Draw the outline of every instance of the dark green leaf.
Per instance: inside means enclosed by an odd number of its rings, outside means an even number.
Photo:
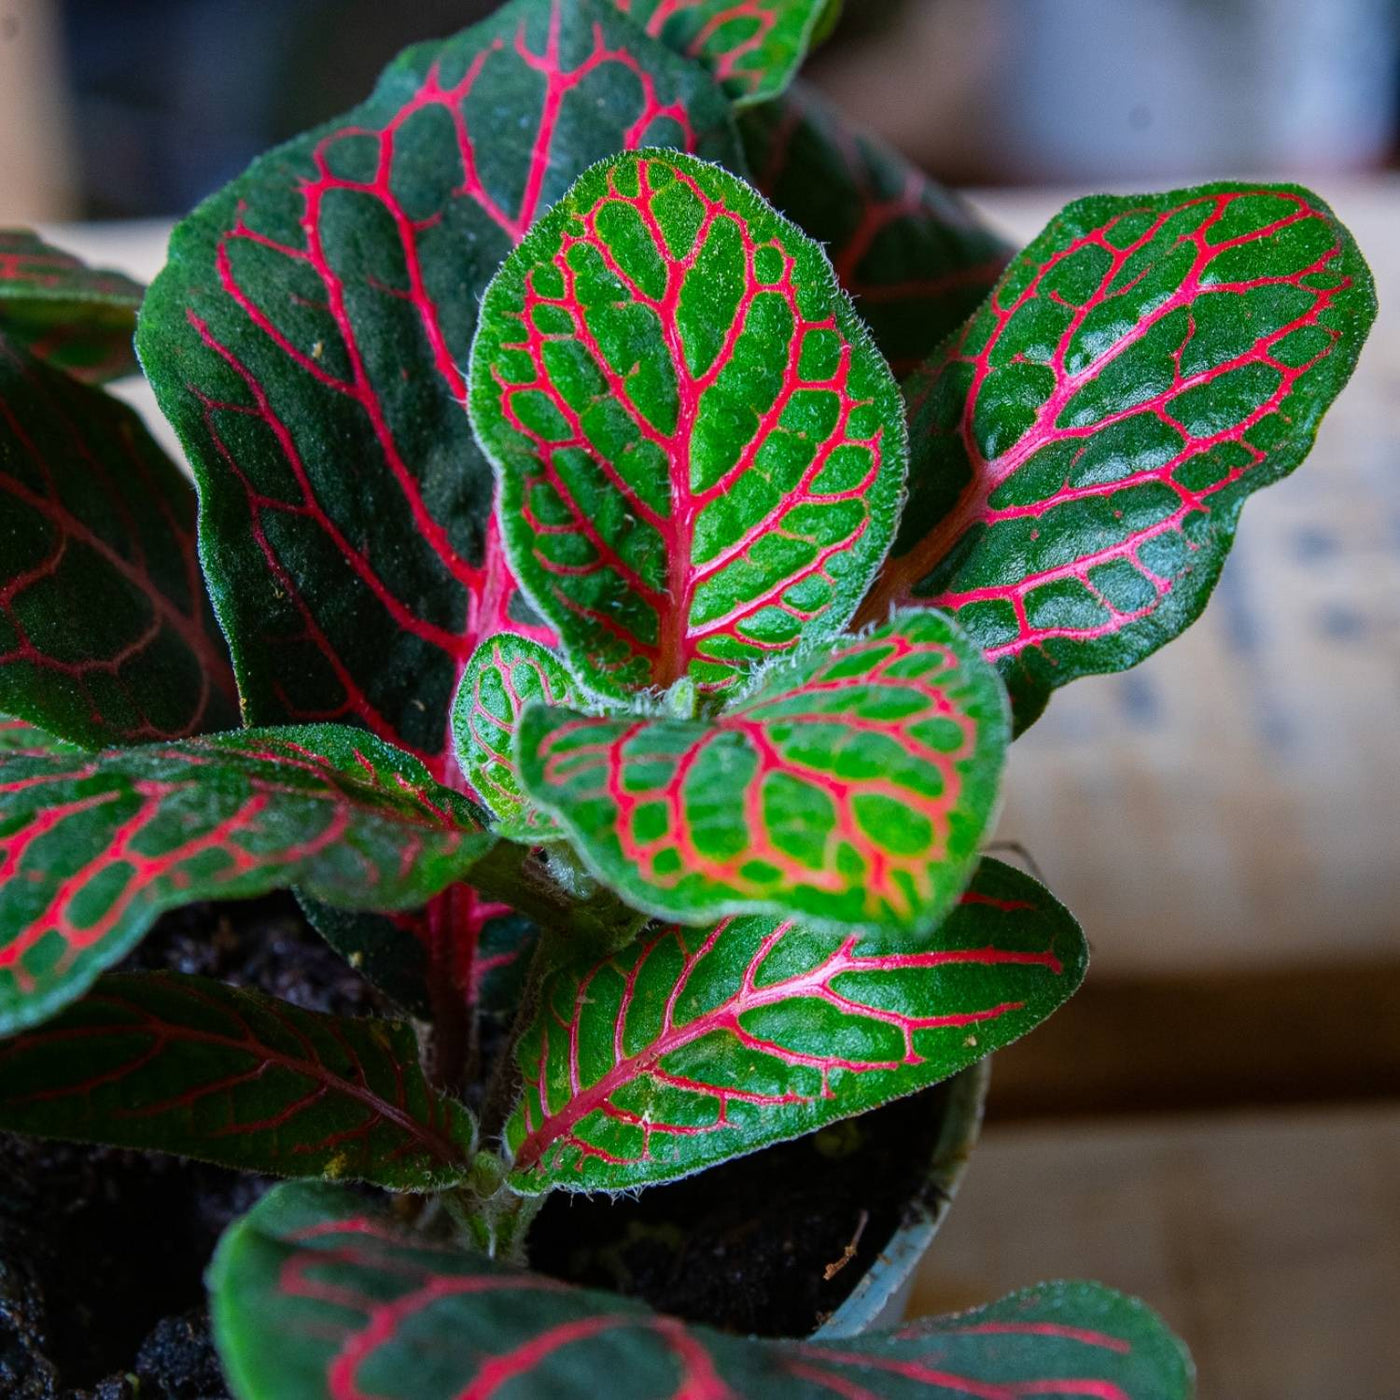
[[[657,1315],[632,1299],[574,1289],[411,1234],[343,1188],[300,1184],[280,1186],[224,1235],[209,1277],[215,1335],[233,1391],[240,1400],[478,1400],[510,1396],[579,1400],[618,1396],[633,1400],[1006,1400],[1035,1396],[1087,1400],[1191,1400],[1195,1377],[1185,1349],[1144,1304],[1093,1283],[1049,1283],[1014,1294],[988,1307],[844,1341],[754,1341]]]
[[[1006,703],[994,673],[944,616],[907,611],[871,634],[779,664],[763,674],[758,690],[715,720],[595,716],[533,704],[519,726],[518,755],[526,792],[559,820],[592,872],[639,910],[703,924],[728,914],[765,912],[841,925],[917,933],[935,925],[968,883],[994,807],[1007,738]]]
[[[735,919],[706,930],[671,928],[657,931],[602,962],[567,967],[549,975],[538,1014],[517,1049],[525,1093],[506,1130],[517,1190],[621,1190],[676,1178],[935,1084],[1023,1034],[1060,1006],[1081,983],[1088,951],[1074,919],[1035,880],[988,860],[942,927],[914,947],[892,951],[879,941],[762,918]]]
[[[128,407],[44,365],[0,339],[0,710],[88,747],[177,738],[238,723],[237,699],[225,646],[206,598],[196,548],[194,491]]]
[[[0,230],[0,338],[26,348],[34,356],[89,382],[99,382],[136,371],[137,366],[132,340],[144,288],[120,273],[91,269],[73,256],[49,245],[28,230]]]
[[[893,605],[921,602],[950,611],[1003,671],[1021,727],[1035,718],[1054,688],[1085,674],[1127,669],[1179,633],[1199,614],[1221,570],[1246,496],[1292,471],[1310,450],[1321,416],[1348,379],[1376,310],[1372,276],[1349,234],[1316,196],[1297,187],[1227,183],[1143,197],[1096,197],[1072,204],[1016,259],[982,311],[907,386],[913,455],[909,501],[893,555],[865,610],[873,619]]]
[[[0,1127],[9,1131],[175,1153],[250,1171],[287,1176],[366,1180],[398,1191],[444,1188],[467,1178],[474,1147],[474,1126],[468,1111],[430,1088],[419,1065],[415,1037],[409,1026],[390,1021],[342,1018],[302,1010],[277,999],[207,979],[161,974],[106,974],[86,996],[46,1024],[0,1046]]]
[[[360,723],[423,758],[439,780],[453,780],[448,712],[460,672],[483,635],[527,623],[490,523],[492,479],[464,414],[466,364],[481,293],[508,250],[589,164],[626,145],[669,144],[740,162],[727,104],[703,71],[649,39],[605,0],[512,0],[488,20],[446,42],[412,48],[387,70],[371,98],[355,110],[267,155],[182,223],[140,318],[140,350],[162,406],[182,438],[201,487],[203,555],[252,723],[340,720]]]
[[[889,548],[904,475],[904,429],[895,384],[818,247],[734,175],[676,153],[655,151],[616,157],[590,170],[513,253],[487,291],[472,363],[472,420],[500,475],[502,531],[517,577],[542,614],[556,627],[584,683],[614,693],[691,678],[707,691],[729,688],[757,663],[811,640],[840,634]]]
[[[247,897],[294,883],[338,906],[390,909],[418,903],[465,874],[492,843],[468,801],[433,783],[420,763],[358,729],[327,726],[248,731],[147,748],[6,758],[0,765],[0,1035],[34,1024],[80,994],[101,970],[126,952],[162,910],[203,899]]]
[[[1014,252],[959,199],[870,133],[855,129],[813,91],[799,84],[782,99],[741,113],[739,128],[755,183],[770,200],[827,249],[838,275],[897,375],[907,374],[929,356],[982,302]]]

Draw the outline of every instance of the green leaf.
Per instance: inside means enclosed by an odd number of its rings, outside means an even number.
[[[247,897],[295,883],[330,904],[385,909],[413,905],[463,876],[492,843],[467,800],[434,784],[421,764],[360,730],[326,726],[238,732],[169,745],[83,754],[5,758],[0,771],[0,1035],[38,1022],[81,993],[101,970],[126,953],[162,910],[203,899]]]
[[[31,757],[45,755],[62,750],[77,750],[77,746],[73,746],[22,720],[0,717],[0,761],[12,757]]]
[[[1226,183],[1152,196],[1091,198],[1069,205],[1012,265],[984,308],[907,386],[913,450],[909,501],[893,556],[865,609],[869,618],[914,601],[950,611],[1003,671],[1022,728],[1040,713],[1052,689],[1082,675],[1129,668],[1183,630],[1201,611],[1224,562],[1246,496],[1292,471],[1308,452],[1325,409],[1347,381],[1376,310],[1372,278],[1355,244],[1324,203],[1299,187]]]
[[[0,230],[0,338],[27,349],[33,355],[88,382],[99,382],[137,371],[132,339],[144,288],[120,273],[91,269],[75,257],[49,245],[29,230]]]
[[[801,66],[810,48],[827,35],[835,20],[831,0],[613,0],[616,5],[661,42],[707,65],[737,105],[765,102],[781,93]]]
[[[755,183],[767,198],[826,248],[838,275],[897,375],[911,372],[978,308],[1015,251],[981,222],[966,204],[873,135],[847,125],[841,115],[811,89],[799,84],[780,100],[741,113],[738,125]]]
[[[588,172],[512,254],[486,293],[472,364],[471,419],[499,474],[501,528],[517,577],[541,613],[556,627],[583,681],[612,694],[691,677],[706,691],[732,686],[751,666],[812,638],[837,635],[853,613],[888,548],[904,476],[904,425],[893,380],[818,247],[734,175],[677,153],[654,151],[613,157]]]
[[[931,928],[964,889],[994,812],[1007,735],[1005,701],[993,671],[943,616],[909,611],[872,633],[772,667],[756,692],[714,721],[595,716],[537,705],[527,709],[517,737],[520,768],[528,795],[559,820],[593,873],[637,908],[696,924],[729,914],[765,912],[903,933]]]
[[[497,832],[527,842],[559,835],[558,826],[535,808],[523,791],[513,750],[514,739],[522,710],[533,701],[566,706],[582,703],[583,697],[572,675],[556,654],[539,643],[517,634],[499,633],[482,643],[466,667],[454,706],[453,721],[459,766],[476,794],[495,816]]]
[[[587,1400],[622,1394],[630,1400],[807,1400],[835,1395],[858,1400],[1004,1400],[1033,1396],[1118,1400],[1192,1400],[1194,1371],[1183,1347],[1145,1305],[1095,1283],[1043,1283],[983,1308],[846,1341],[754,1341],[655,1314],[636,1300],[569,1287],[415,1235],[343,1188],[291,1183],[277,1188],[224,1234],[209,1275],[214,1333],[231,1387],[238,1400],[338,1400],[371,1395],[378,1400],[451,1400],[455,1397],[549,1396],[553,1400]]]
[[[531,1194],[551,1189],[616,1191],[673,1179],[872,1108],[942,1080],[1027,1032],[1067,1000],[1084,977],[1088,950],[1074,918],[1032,878],[989,860],[936,934],[894,953],[877,941],[759,917],[725,921],[710,929],[663,928],[601,962],[576,964],[549,975],[539,1009],[516,1052],[525,1090],[506,1131],[516,1189]]]
[[[139,346],[162,408],[178,431],[200,484],[202,545],[219,615],[229,634],[250,723],[338,720],[359,723],[423,758],[439,780],[454,781],[448,717],[459,674],[481,638],[506,627],[548,635],[522,608],[491,524],[492,477],[464,414],[467,360],[483,287],[527,227],[595,160],[627,145],[672,144],[731,162],[741,161],[727,103],[702,70],[650,40],[605,0],[516,0],[452,40],[410,49],[388,69],[368,102],[265,156],[180,225],[141,315]]]
[[[157,974],[106,974],[87,995],[48,1023],[0,1046],[0,1126],[9,1131],[185,1155],[243,1170],[297,1177],[365,1180],[395,1190],[437,1190],[466,1180],[475,1145],[473,1121],[465,1108],[433,1091],[422,1074],[412,1028],[393,1021],[343,1018],[306,1011],[269,996],[202,978]]]
[[[128,407],[44,365],[0,339],[0,711],[87,747],[177,738],[238,723],[237,699],[227,653],[204,591],[196,548],[194,491]]]

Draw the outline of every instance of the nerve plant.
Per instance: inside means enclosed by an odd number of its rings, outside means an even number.
[[[175,1153],[289,1178],[228,1232],[209,1273],[214,1326],[231,1387],[243,1398],[529,1394],[1187,1396],[1190,1364],[1150,1312],[1096,1285],[1042,1285],[980,1311],[852,1341],[747,1342],[525,1272],[532,1211],[550,1191],[629,1192],[698,1171],[945,1080],[1031,1028],[1072,993],[1087,963],[1079,928],[1034,879],[984,856],[1006,747],[1067,680],[1131,666],[1187,626],[1212,590],[1246,495],[1295,468],[1352,368],[1375,308],[1366,264],[1327,206],[1303,188],[1243,183],[1073,203],[1015,256],[951,197],[788,80],[834,15],[824,0],[515,0],[478,28],[402,55],[364,106],[266,156],[182,223],[149,293],[16,234],[0,245],[0,710],[0,1024],[0,1127]],[[111,971],[164,909],[289,887],[326,938],[403,1009],[404,1021],[338,1019],[196,977]],[[139,359],[185,450],[199,493],[100,381],[135,369],[127,347],[137,306]],[[409,1194],[397,1209],[345,1181]]]

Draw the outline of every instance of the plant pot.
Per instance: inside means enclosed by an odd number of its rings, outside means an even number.
[[[942,1125],[929,1165],[925,1190],[910,1203],[903,1222],[848,1297],[813,1336],[824,1339],[846,1338],[900,1322],[912,1293],[916,1271],[950,1209],[979,1136],[990,1078],[990,1057],[964,1070],[950,1082],[951,1095],[945,1107]]]

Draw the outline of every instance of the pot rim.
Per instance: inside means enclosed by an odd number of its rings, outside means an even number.
[[[869,1330],[888,1311],[903,1303],[903,1292],[947,1215],[958,1190],[979,1137],[991,1070],[989,1056],[952,1077],[942,1126],[935,1143],[923,1189],[906,1207],[904,1220],[857,1285],[826,1322],[809,1335],[814,1339],[848,1338]]]

